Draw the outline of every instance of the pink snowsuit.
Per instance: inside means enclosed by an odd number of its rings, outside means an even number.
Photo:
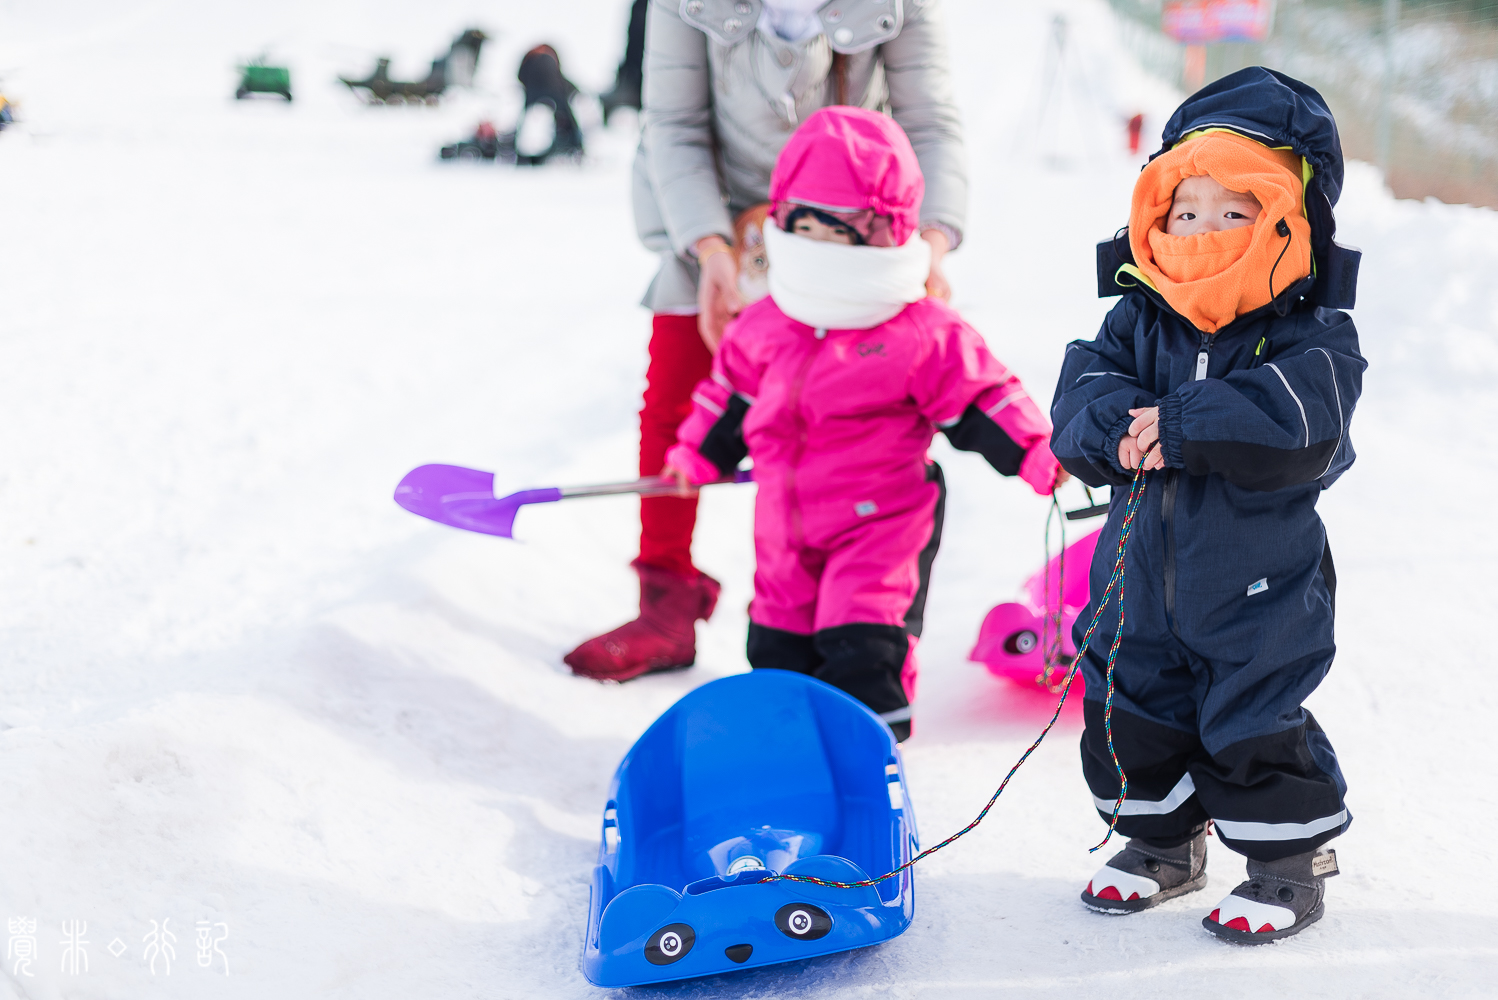
[[[1039,494],[1051,491],[1059,468],[1048,447],[1051,426],[1014,376],[989,352],[981,336],[946,304],[930,297],[907,305],[896,317],[869,329],[817,329],[788,317],[771,297],[749,306],[727,329],[708,378],[701,382],[666,462],[698,483],[714,480],[737,466],[747,446],[758,488],[754,528],[757,563],[751,609],[750,663],[806,670],[851,692],[894,723],[908,720],[915,675],[910,632],[918,633],[925,589],[923,577],[939,539],[940,472],[926,454],[937,428],[945,430],[958,447],[982,452],[1002,473],[1021,475]],[[811,170],[820,183],[817,202],[877,210],[894,218],[897,238],[910,238],[921,188],[914,155],[892,157],[878,143],[910,145],[891,119],[858,109],[832,108],[815,113],[789,142],[776,169],[771,198],[795,201],[798,175]],[[816,145],[818,120],[857,114],[876,120],[872,151],[864,156],[838,122],[822,123],[838,140]],[[847,165],[877,158],[882,168],[871,183]],[[905,205],[879,201],[879,184],[903,192]],[[821,671],[841,654],[857,660]],[[799,169],[781,176],[789,153]],[[843,189],[828,191],[828,178],[843,179]],[[899,171],[916,170],[914,184]]]
[[[1055,473],[1046,443],[1052,428],[1021,385],[987,349],[979,334],[939,299],[929,298],[909,306],[898,317],[870,330],[816,330],[786,317],[768,297],[749,307],[729,328],[714,362],[713,374],[694,391],[694,410],[682,425],[667,461],[700,484],[725,474],[697,450],[736,397],[749,404],[741,424],[758,487],[755,515],[756,569],[752,620],[767,626],[803,634],[858,621],[902,626],[918,585],[915,558],[930,538],[938,490],[926,453],[938,427],[956,425],[971,404],[991,418],[1027,455],[1018,472],[1041,492],[1048,492]]]

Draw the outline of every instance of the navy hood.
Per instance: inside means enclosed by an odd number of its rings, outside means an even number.
[[[1305,211],[1310,226],[1317,286],[1310,296],[1317,304],[1348,309],[1354,304],[1359,254],[1333,243],[1336,229],[1333,207],[1340,197],[1344,176],[1344,162],[1337,125],[1324,99],[1313,87],[1273,70],[1257,66],[1246,68],[1215,81],[1188,97],[1169,119],[1162,133],[1162,146],[1150,159],[1170,150],[1187,134],[1213,127],[1224,127],[1274,147],[1287,147],[1310,163],[1314,173],[1305,190]],[[1100,250],[1100,294],[1119,294],[1110,277],[1105,283],[1101,268],[1104,253]]]
[[[1311,86],[1267,68],[1254,66],[1244,69],[1209,84],[1186,99],[1167,122],[1162,134],[1162,147],[1151,159],[1171,149],[1186,135],[1205,128],[1223,125],[1273,147],[1287,146],[1309,161],[1315,172],[1311,183],[1326,199],[1328,210],[1338,202],[1343,184],[1343,157],[1337,125],[1323,97]]]

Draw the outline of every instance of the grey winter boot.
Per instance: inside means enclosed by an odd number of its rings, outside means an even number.
[[[1169,899],[1203,888],[1206,884],[1206,828],[1204,823],[1188,840],[1175,846],[1162,848],[1138,838],[1129,840],[1125,848],[1111,859],[1093,877],[1081,895],[1082,902],[1093,909],[1109,913],[1131,913],[1154,906]]]
[[[1321,918],[1324,912],[1325,879],[1338,874],[1335,850],[1321,848],[1314,851],[1271,862],[1247,861],[1248,880],[1236,887],[1203,921],[1204,928],[1225,940],[1240,944],[1261,944],[1296,934]]]

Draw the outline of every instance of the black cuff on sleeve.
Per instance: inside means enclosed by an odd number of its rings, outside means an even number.
[[[999,473],[1012,477],[1018,473],[1026,451],[1020,446],[975,404],[970,404],[957,423],[942,429],[956,449],[980,453]]]
[[[1157,403],[1158,409],[1158,421],[1157,428],[1159,444],[1166,466],[1174,468],[1180,468],[1186,465],[1183,455],[1183,442],[1181,434],[1182,414],[1182,397],[1178,394],[1172,394],[1161,398]]]
[[[1133,470],[1124,469],[1118,462],[1118,450],[1120,441],[1128,434],[1128,430],[1135,418],[1126,412],[1109,429],[1105,437],[1103,449],[1103,459],[1110,469],[1116,472],[1120,471],[1128,478],[1132,478]]]
[[[712,426],[698,449],[699,453],[714,464],[725,477],[735,471],[749,452],[742,434],[742,423],[750,404],[738,394],[730,397],[726,410]]]

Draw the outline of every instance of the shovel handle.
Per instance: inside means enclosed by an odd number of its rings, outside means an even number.
[[[613,495],[634,493],[643,496],[658,496],[679,495],[679,489],[675,479],[667,477],[656,476],[642,478],[632,481],[560,488],[561,497],[566,498]],[[753,481],[752,470],[738,470],[733,474],[703,485],[713,485],[723,483],[740,483]],[[690,492],[694,495],[699,487],[694,487]]]

